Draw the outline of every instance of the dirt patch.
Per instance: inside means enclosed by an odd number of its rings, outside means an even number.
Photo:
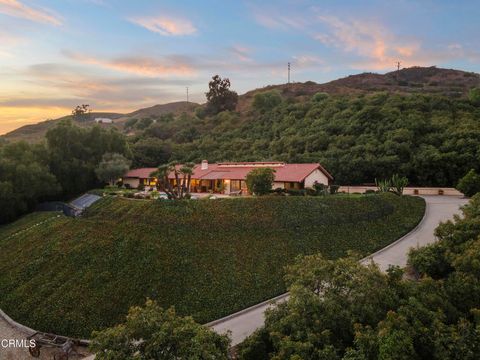
[[[9,340],[14,339],[19,340],[26,339],[27,335],[15,328],[14,328],[1,317],[0,318],[0,360],[31,360],[35,358],[31,357],[27,348],[5,347],[1,344],[5,345],[5,340]],[[59,350],[53,349],[42,348],[39,359],[42,360],[51,360],[57,351]],[[78,350],[79,355],[72,355],[68,358],[72,360],[83,359],[91,354],[84,348]]]

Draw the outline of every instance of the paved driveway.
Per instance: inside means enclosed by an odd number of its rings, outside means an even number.
[[[406,265],[409,248],[423,246],[435,241],[434,231],[439,223],[453,218],[453,214],[460,214],[460,207],[468,203],[468,199],[455,196],[422,196],[426,202],[426,213],[424,218],[417,228],[400,239],[370,256],[365,262],[371,259],[378,264],[381,270],[385,271],[389,265],[397,265],[403,267]]]
[[[460,214],[460,207],[468,202],[468,199],[455,196],[423,196],[426,202],[426,212],[424,217],[420,224],[410,233],[383,249],[373,254],[364,261],[370,261],[371,258],[377,263],[382,270],[386,270],[389,265],[394,265],[405,266],[408,252],[411,247],[421,246],[435,241],[434,230],[440,222],[452,219],[454,214]],[[207,324],[220,334],[231,330],[232,345],[238,344],[257,329],[263,325],[264,321],[264,313],[266,309],[272,306],[272,302],[277,303],[288,299],[288,294],[283,295],[226,317]]]

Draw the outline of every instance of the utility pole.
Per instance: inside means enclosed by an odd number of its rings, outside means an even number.
[[[401,63],[400,61],[397,61],[396,66],[397,64],[397,70],[395,74],[395,76],[397,83],[399,80],[399,74]]]
[[[189,102],[189,88],[187,85],[186,89],[187,103]]]
[[[290,62],[288,62],[288,84],[290,84],[290,72],[291,66]]]

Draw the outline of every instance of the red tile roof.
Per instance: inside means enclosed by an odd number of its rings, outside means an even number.
[[[282,182],[300,182],[317,169],[323,172],[328,178],[332,179],[331,175],[322,168],[319,163],[301,164],[296,164],[276,163],[270,162],[268,163],[229,163],[209,164],[207,170],[202,170],[200,165],[195,166],[192,178],[209,180],[220,179],[244,180],[249,172],[254,169],[261,167],[269,167],[275,169],[275,181]]]
[[[151,177],[150,174],[158,170],[157,168],[138,168],[140,169],[135,169],[131,170],[124,175],[125,178],[149,178]]]
[[[254,169],[261,167],[269,167],[275,169],[275,181],[282,182],[301,182],[314,171],[318,169],[331,180],[334,178],[318,163],[296,164],[290,164],[279,162],[238,162],[236,163],[220,163],[208,164],[208,169],[202,170],[200,163],[194,166],[192,179],[207,180],[225,179],[236,180],[244,180],[249,172]],[[142,168],[129,171],[124,177],[143,178],[148,178],[152,172],[156,171],[156,168]],[[173,172],[168,178],[174,179]]]

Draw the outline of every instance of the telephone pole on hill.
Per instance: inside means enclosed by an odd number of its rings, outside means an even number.
[[[399,79],[399,74],[401,63],[400,61],[397,61],[396,66],[397,64],[397,70],[395,74],[395,78],[398,83]]]
[[[291,66],[290,62],[288,62],[288,84],[290,84],[290,72]]]
[[[187,85],[186,89],[187,103],[189,102],[189,88]]]

